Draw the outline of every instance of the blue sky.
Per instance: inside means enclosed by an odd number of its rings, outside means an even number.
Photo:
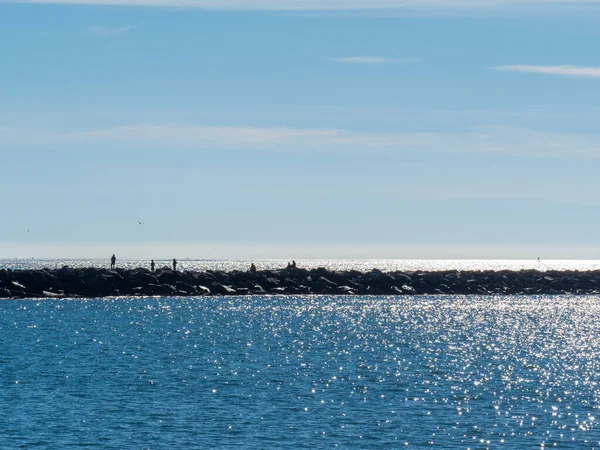
[[[270,258],[350,257],[369,258],[597,258],[600,253],[600,176],[600,54],[600,1],[319,0],[177,0],[88,0],[0,1],[0,197],[4,213],[0,222],[0,257],[102,257],[115,252],[123,257]]]

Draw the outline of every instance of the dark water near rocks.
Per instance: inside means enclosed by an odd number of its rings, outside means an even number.
[[[469,297],[355,297],[187,298],[39,301],[9,301],[0,303],[0,448],[87,448],[110,449],[223,448],[405,448],[428,447],[459,448],[600,448],[600,297]]]

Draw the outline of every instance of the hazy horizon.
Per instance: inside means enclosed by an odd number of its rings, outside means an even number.
[[[217,260],[239,260],[256,259],[267,260],[322,259],[333,260],[337,259],[376,260],[506,260],[525,261],[541,259],[547,261],[576,260],[589,261],[599,260],[600,248],[590,248],[586,253],[576,248],[566,248],[549,250],[540,247],[522,248],[470,248],[462,246],[453,247],[434,247],[418,246],[414,247],[338,246],[320,246],[316,245],[292,246],[265,244],[237,244],[201,243],[165,243],[156,245],[123,243],[109,243],[81,244],[39,244],[27,246],[18,246],[0,243],[0,259],[108,259],[115,252],[120,259],[161,259],[168,260],[174,257],[180,259]]]

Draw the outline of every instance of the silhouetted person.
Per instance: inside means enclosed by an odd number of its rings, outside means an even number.
[[[297,267],[296,264],[295,260],[293,260],[291,266],[292,269],[295,269]]]
[[[116,263],[116,257],[114,253],[111,258],[111,269],[115,269]]]
[[[287,269],[291,269],[292,267],[291,263],[289,261],[286,268]]]
[[[155,264],[154,260],[151,260],[151,271],[155,271]]]
[[[252,263],[250,267],[250,272],[252,273],[256,273],[257,269],[254,263]]]
[[[176,259],[173,259],[172,266],[173,264],[173,270],[176,271],[177,269],[177,263]]]

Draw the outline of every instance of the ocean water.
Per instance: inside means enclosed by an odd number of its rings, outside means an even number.
[[[584,449],[600,448],[600,297],[357,297],[315,297],[171,298],[7,301],[0,303],[0,448],[82,449],[263,448],[386,448],[539,448]]]
[[[298,267],[309,269],[313,268],[324,267],[330,270],[336,270],[343,271],[348,270],[369,271],[375,268],[386,271],[487,270],[513,270],[534,269],[542,271],[555,270],[600,270],[600,260],[450,260],[368,260],[314,259],[310,260],[297,260]],[[195,260],[183,259],[178,261],[178,269],[183,270],[248,270],[251,263],[255,263],[259,270],[285,268],[288,260]],[[72,267],[110,267],[109,257],[103,260],[93,259],[0,259],[0,268],[23,269],[58,268],[66,265]],[[150,267],[150,260],[124,259],[117,259],[117,267],[123,268]],[[171,260],[155,260],[157,267],[171,267]]]

